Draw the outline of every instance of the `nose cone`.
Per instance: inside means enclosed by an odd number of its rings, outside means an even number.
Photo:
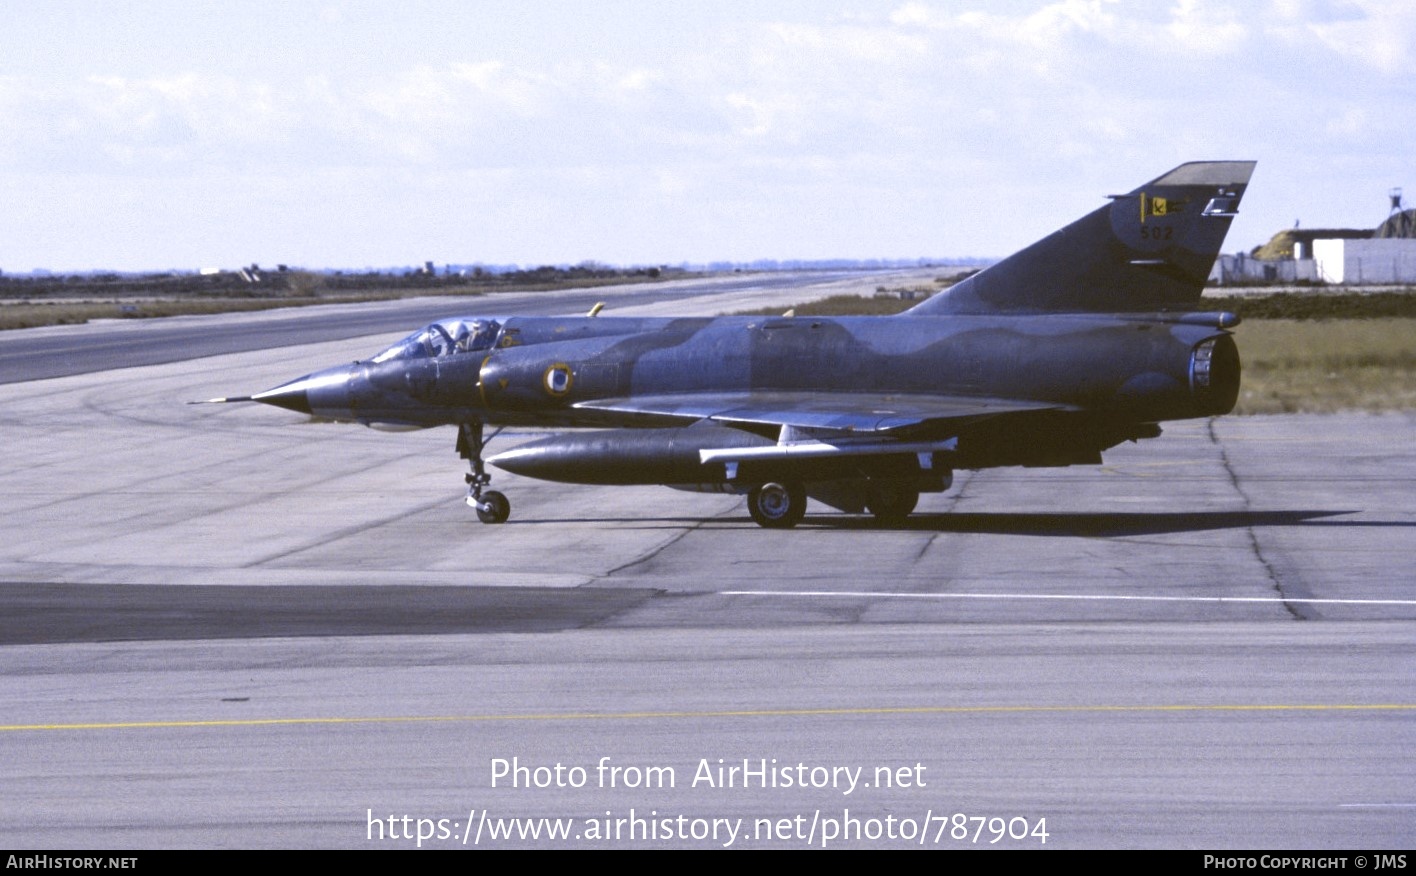
[[[312,410],[309,404],[307,391],[304,384],[308,377],[295,380],[275,388],[252,396],[252,400],[306,414],[311,414]]]
[[[251,400],[306,414],[317,414],[334,418],[350,418],[349,385],[352,368],[346,365],[313,373],[252,396]]]

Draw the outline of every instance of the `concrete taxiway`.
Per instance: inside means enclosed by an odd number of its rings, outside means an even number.
[[[301,343],[125,368],[0,385],[5,535],[0,551],[0,834],[17,847],[265,846],[412,847],[426,828],[425,846],[718,846],[770,846],[975,846],[1035,847],[1042,818],[1048,846],[1408,847],[1416,808],[1416,562],[1416,418],[1409,414],[1235,418],[1168,424],[1163,438],[1115,449],[1101,468],[966,472],[904,525],[888,529],[816,506],[792,532],[756,528],[738,498],[647,488],[569,487],[494,474],[514,506],[507,525],[484,527],[461,501],[461,469],[450,430],[387,434],[255,406],[187,406],[184,401],[266,388],[324,365],[371,354],[389,335],[324,339],[312,330]],[[645,306],[709,313],[733,309],[706,298]]]

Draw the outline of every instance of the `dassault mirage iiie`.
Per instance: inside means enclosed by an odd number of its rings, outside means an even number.
[[[470,464],[467,501],[484,523],[503,523],[511,513],[507,497],[492,489],[485,463],[529,477],[580,484],[659,484],[684,489],[745,494],[751,518],[764,527],[792,527],[802,519],[809,497],[841,510],[898,522],[913,511],[921,493],[948,490],[954,469],[1095,464],[1116,444],[1160,435],[1160,421],[1227,414],[1237,399],[1241,369],[1229,312],[1197,312],[1202,289],[1255,167],[1252,161],[1184,163],[898,316],[849,318],[783,317],[651,318],[478,316],[439,320],[366,360],[321,370],[252,396],[214,401],[256,401],[316,416],[373,425],[457,428],[456,449]],[[543,437],[484,459],[488,426],[562,427],[585,430]]]

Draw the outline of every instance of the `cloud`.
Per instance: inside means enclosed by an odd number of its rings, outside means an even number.
[[[643,16],[567,22],[532,5],[525,22],[464,21],[498,29],[495,38],[440,40],[427,21],[377,18],[419,37],[399,52],[350,52],[346,41],[357,36],[382,47],[357,5],[328,21],[316,8],[297,39],[273,28],[262,56],[206,57],[183,49],[167,64],[113,55],[0,77],[0,185],[22,200],[39,180],[68,177],[135,203],[161,179],[216,199],[259,190],[269,205],[355,239],[358,224],[437,224],[436,210],[476,210],[479,239],[487,242],[525,221],[515,246],[527,246],[553,221],[561,237],[588,245],[603,238],[569,226],[581,220],[601,230],[634,227],[632,246],[670,239],[665,229],[708,229],[762,255],[784,255],[785,225],[817,222],[792,232],[791,246],[863,244],[868,238],[916,240],[944,217],[966,216],[969,233],[991,244],[957,244],[972,253],[1025,242],[1049,219],[1015,212],[985,228],[978,205],[1023,200],[1057,204],[1117,185],[1115,173],[1151,173],[1192,157],[1249,157],[1307,167],[1338,160],[1389,167],[1413,155],[1412,49],[1416,7],[1396,4],[1277,0],[1264,7],[1184,0],[1160,4],[1082,0],[1000,4],[907,2],[890,7],[850,0],[840,16],[811,6],[730,15],[693,9],[669,17],[705,15],[685,24]],[[835,235],[825,217],[876,223]],[[225,33],[220,21],[203,21],[203,33]],[[700,234],[706,257],[721,254]]]
[[[1416,75],[1416,59],[1412,56],[1416,45],[1416,6],[1405,2],[1373,2],[1366,0],[1350,3],[1348,10],[1358,13],[1349,18],[1310,22],[1306,27],[1323,45],[1345,58],[1370,67],[1386,75]]]

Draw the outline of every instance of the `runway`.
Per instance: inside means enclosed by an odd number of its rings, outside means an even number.
[[[1162,438],[1116,448],[1100,468],[966,471],[901,527],[884,529],[816,505],[795,531],[758,529],[737,498],[649,488],[572,487],[493,475],[514,506],[507,525],[484,527],[461,501],[463,468],[448,430],[387,434],[257,406],[188,406],[185,401],[263,389],[326,365],[366,355],[417,324],[355,337],[320,337],[318,311],[238,351],[0,385],[0,426],[9,459],[0,476],[7,507],[0,561],[0,831],[14,847],[945,847],[1407,848],[1416,808],[1416,563],[1416,418],[1409,414],[1230,418],[1167,424]],[[623,303],[624,312],[717,312],[741,308],[740,287]],[[184,323],[248,336],[260,320],[223,316]],[[788,302],[814,296],[792,286],[770,292]],[[493,448],[531,437],[505,432]]]
[[[487,312],[528,315],[582,313],[601,302],[613,312],[626,304],[640,310],[658,303],[674,308],[685,302],[712,298],[730,311],[738,301],[792,303],[797,289],[814,288],[828,294],[863,291],[863,283],[874,281],[894,283],[904,278],[929,279],[937,270],[899,269],[870,274],[854,271],[781,272],[772,274],[718,275],[676,281],[467,296],[430,296],[371,302],[355,306],[313,304],[294,308],[252,312],[236,319],[229,316],[99,320],[79,328],[60,326],[6,333],[0,337],[0,384],[84,373],[97,369],[168,363],[221,354],[359,337],[386,332],[398,335],[450,314]]]

